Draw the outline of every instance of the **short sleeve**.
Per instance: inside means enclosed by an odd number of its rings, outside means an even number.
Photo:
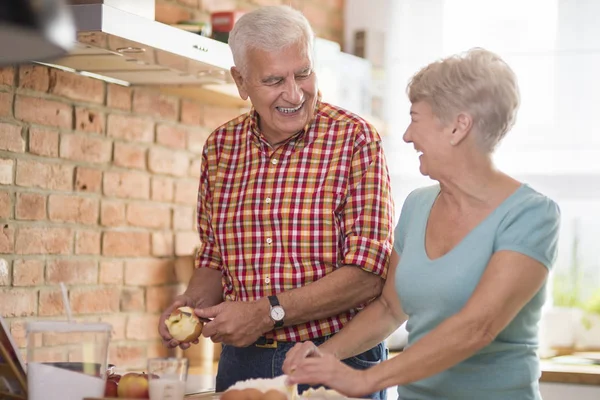
[[[559,234],[560,218],[560,211],[558,205],[553,201],[535,191],[525,199],[517,204],[506,216],[499,226],[494,248],[495,251],[508,250],[518,252],[537,260],[550,270],[557,256],[557,246]]]
[[[406,237],[407,236],[409,223],[414,211],[414,205],[416,201],[417,193],[420,191],[417,189],[409,194],[405,200],[403,205],[401,211],[398,222],[394,231],[394,243],[393,248],[399,256],[402,254]]]

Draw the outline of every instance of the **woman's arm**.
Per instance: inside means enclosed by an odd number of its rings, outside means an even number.
[[[501,251],[494,254],[471,298],[460,312],[449,318],[401,354],[382,365],[376,366],[366,371],[368,381],[372,386],[367,393],[396,385],[401,385],[434,375],[468,358],[487,345],[508,325],[522,308],[529,302],[542,286],[548,275],[548,270],[543,264],[523,254],[511,251]]]

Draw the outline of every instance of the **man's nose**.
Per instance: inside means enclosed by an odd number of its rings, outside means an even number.
[[[294,105],[298,105],[302,101],[303,97],[303,92],[301,86],[294,80],[289,80],[286,84],[284,88],[284,97],[283,95],[284,100]]]
[[[402,139],[403,137],[403,141],[407,142],[405,143],[410,143],[411,139],[410,138],[409,129],[406,129],[404,133]]]

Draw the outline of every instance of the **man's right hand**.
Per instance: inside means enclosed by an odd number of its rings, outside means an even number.
[[[185,294],[183,294],[176,297],[171,305],[164,310],[159,319],[159,323],[158,330],[164,345],[170,348],[180,347],[184,350],[188,348],[193,344],[198,344],[199,340],[197,339],[190,343],[181,343],[171,336],[165,323],[165,321],[175,309],[185,306],[191,307],[193,310],[196,306],[196,304],[191,297]]]

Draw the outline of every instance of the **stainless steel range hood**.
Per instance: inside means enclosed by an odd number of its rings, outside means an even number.
[[[44,60],[43,64],[49,65],[110,81],[126,85],[136,85],[155,86],[168,93],[190,97],[216,104],[244,107],[248,104],[240,99],[229,72],[234,60],[227,44],[164,24],[133,12],[120,4],[134,6],[148,0],[112,0],[84,0],[79,2],[92,4],[70,5],[77,29],[77,42],[67,55],[53,60]],[[152,0],[152,17],[154,10],[154,4]]]

